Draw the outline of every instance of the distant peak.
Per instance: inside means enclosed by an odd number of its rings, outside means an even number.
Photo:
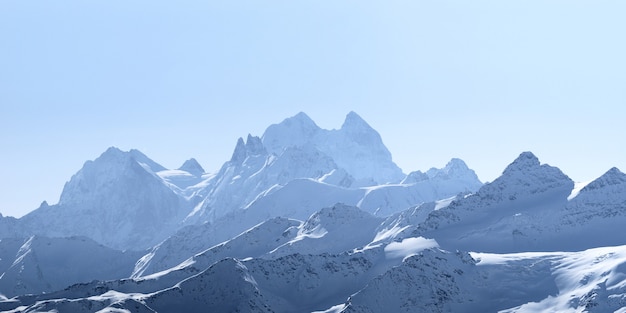
[[[114,146],[110,146],[104,153],[103,152],[101,156],[120,156],[125,154],[127,153]]]
[[[342,126],[341,129],[372,129],[370,125],[356,113],[354,111],[350,111],[346,116],[346,117]]]
[[[626,183],[626,175],[617,168],[613,167],[601,176],[595,180],[590,183],[581,190],[581,192],[584,191],[598,189],[606,186],[617,185],[621,184]]]
[[[313,121],[307,114],[303,112],[300,112],[298,113],[292,117],[290,117],[294,120],[298,120],[302,121],[313,122]]]
[[[195,158],[191,158],[191,159],[185,161],[181,167],[180,166],[179,170],[185,171],[197,176],[203,174],[205,171]]]
[[[538,158],[531,152],[526,151],[522,153],[509,165],[507,167],[504,171],[504,173],[515,171],[522,171],[534,168],[540,167],[540,162]]]
[[[317,128],[318,127],[315,123],[307,114],[303,112],[300,112],[295,115],[284,120],[279,124],[282,124],[288,126],[296,125],[300,125]]]
[[[401,182],[401,184],[411,184],[419,182],[428,180],[429,176],[425,173],[422,172],[418,170],[419,171],[414,171],[408,174]]]
[[[453,158],[446,164],[445,168],[454,169],[461,169],[465,170],[469,169],[467,165],[462,159],[457,158]]]

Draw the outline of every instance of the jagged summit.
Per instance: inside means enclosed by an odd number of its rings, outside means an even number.
[[[231,158],[231,162],[235,162],[236,163],[244,161],[248,156],[252,156],[266,154],[267,152],[260,138],[252,135],[248,134],[246,142],[240,137],[237,142],[235,149]]]
[[[541,164],[538,158],[532,152],[523,152],[504,170],[502,175],[491,183],[483,186],[478,193],[507,194],[513,196],[525,194],[535,194],[555,190],[572,190],[574,186],[574,182],[557,167],[553,167],[547,164]]]
[[[195,158],[191,158],[191,159],[186,160],[183,164],[179,169],[180,170],[185,171],[194,175],[198,176],[204,173],[205,173],[205,171]]]

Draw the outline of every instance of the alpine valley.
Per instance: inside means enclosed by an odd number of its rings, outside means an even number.
[[[0,312],[13,312],[451,312],[626,312],[626,174],[613,167],[590,183],[576,183],[557,168],[540,162],[532,152],[523,152],[492,182],[483,184],[462,159],[452,159],[442,168],[405,173],[396,165],[378,133],[353,111],[349,113],[340,129],[323,130],[303,112],[268,127],[261,137],[249,135],[237,141],[231,158],[216,172],[208,172],[193,158],[177,169],[167,169],[137,150],[121,151],[113,146],[85,165],[65,184],[58,204],[45,203],[20,219],[0,216]]]

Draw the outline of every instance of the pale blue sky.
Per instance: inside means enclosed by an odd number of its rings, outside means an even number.
[[[614,165],[626,171],[626,39],[626,1],[279,1],[88,1],[78,0],[50,1],[2,0],[0,6],[0,163],[2,167],[0,213],[19,217],[45,201],[56,204],[64,183],[89,159],[94,159],[108,147],[137,148],[166,167],[175,168],[193,156],[209,171],[215,171],[230,157],[237,138],[251,133],[260,136],[267,126],[303,110],[323,128],[339,128],[347,112],[354,110],[379,131],[398,165],[406,172],[443,166],[451,157],[463,158],[482,180],[493,180],[521,151],[532,150],[543,162],[557,166],[576,181],[592,180]]]

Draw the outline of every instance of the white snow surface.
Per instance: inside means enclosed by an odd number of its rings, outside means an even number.
[[[412,237],[408,238],[404,238],[401,242],[392,242],[387,245],[384,250],[388,258],[401,258],[403,259],[407,257],[415,254],[426,249],[438,247],[436,240],[423,238],[423,237]]]

